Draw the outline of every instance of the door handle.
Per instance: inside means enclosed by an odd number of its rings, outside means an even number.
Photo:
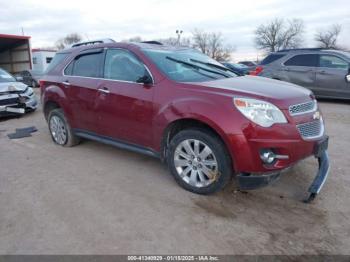
[[[318,71],[318,73],[323,74],[325,74],[327,72],[323,70],[322,71]]]
[[[103,88],[99,88],[98,91],[106,94],[109,94],[111,92],[105,87]]]
[[[68,80],[61,82],[62,84],[66,86],[70,86],[71,85]]]

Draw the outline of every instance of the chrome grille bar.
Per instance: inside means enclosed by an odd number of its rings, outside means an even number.
[[[292,116],[309,113],[315,111],[317,108],[317,104],[316,100],[314,100],[304,103],[297,104],[289,106],[289,112],[291,116]]]

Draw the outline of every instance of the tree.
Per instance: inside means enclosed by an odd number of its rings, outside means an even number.
[[[178,46],[189,47],[191,46],[191,39],[186,37],[184,37],[180,38],[180,42],[178,42],[178,38],[172,37],[168,37],[170,38],[166,38],[155,40],[162,43],[166,45],[174,46]]]
[[[219,61],[226,61],[230,59],[231,57],[231,53],[235,50],[232,46],[224,44],[224,40],[221,32],[207,32],[197,29],[196,29],[192,32],[193,36],[193,47],[198,49],[205,54]]]
[[[277,18],[265,24],[261,24],[255,31],[255,43],[258,49],[261,49],[270,52],[274,52],[282,49],[295,48],[299,47],[303,43],[302,38],[304,30],[304,25],[302,20],[298,19],[286,20]]]
[[[339,49],[339,46],[337,46],[337,40],[339,35],[341,31],[341,25],[337,24],[333,24],[333,25],[329,27],[327,31],[319,30],[315,35],[315,41],[318,42],[318,47],[323,48],[335,49]]]
[[[82,37],[77,33],[73,33],[69,34],[64,37],[57,40],[55,46],[56,44],[56,48],[59,50],[63,49],[75,43],[78,43],[82,41]]]

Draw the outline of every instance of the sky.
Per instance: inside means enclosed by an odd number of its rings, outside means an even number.
[[[261,58],[262,54],[254,45],[254,31],[260,24],[265,23],[277,17],[288,19],[298,18],[303,20],[305,25],[304,42],[304,47],[311,47],[316,46],[313,38],[316,31],[324,29],[335,23],[342,24],[342,31],[339,40],[339,44],[350,48],[350,5],[348,0],[260,0],[256,1],[242,0],[147,0],[116,0],[112,1],[102,0],[97,1],[67,0],[54,1],[44,0],[0,0],[0,34],[22,34],[22,27],[25,35],[31,36],[31,44],[33,48],[53,46],[58,39],[70,33],[76,32],[89,40],[105,38],[111,38],[118,41],[137,36],[141,36],[145,40],[176,37],[175,31],[178,29],[183,30],[182,36],[187,37],[191,36],[191,32],[196,28],[210,32],[222,32],[225,43],[235,47],[235,51],[232,56],[232,61]]]

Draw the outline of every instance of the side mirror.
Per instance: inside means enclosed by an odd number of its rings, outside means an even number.
[[[146,85],[151,85],[153,83],[152,79],[149,75],[145,75],[143,76],[142,76],[138,79],[135,81],[138,83],[142,83]]]
[[[16,81],[20,82],[23,81],[23,77],[21,76],[17,76],[15,77]]]
[[[349,74],[348,75],[347,74],[345,78],[346,82],[350,83],[350,74]]]

